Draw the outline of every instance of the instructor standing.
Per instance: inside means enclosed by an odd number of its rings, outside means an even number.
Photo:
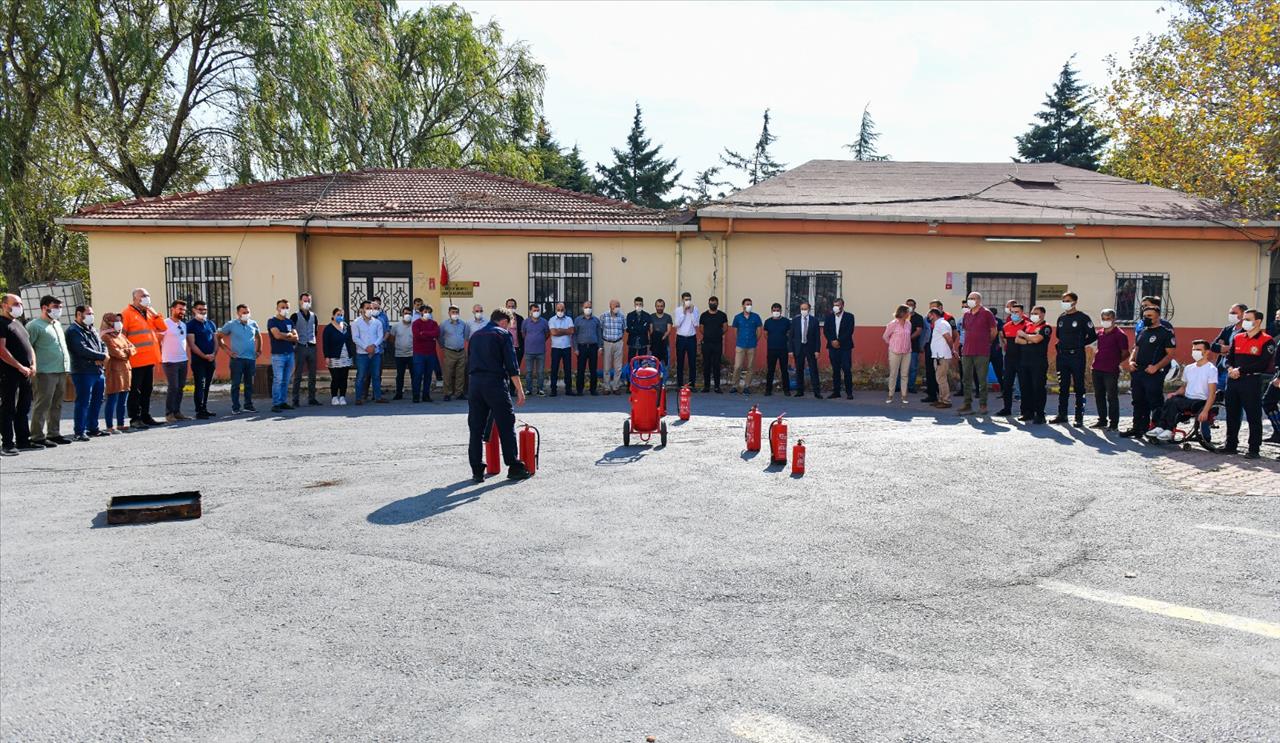
[[[524,405],[525,397],[510,335],[514,330],[514,313],[504,308],[492,311],[488,324],[471,334],[467,361],[469,406],[468,422],[470,435],[468,452],[474,482],[482,482],[486,473],[482,455],[482,443],[491,419],[498,430],[503,458],[508,467],[508,479],[523,480],[533,476],[517,457],[514,412],[509,386],[516,391],[516,405]]]

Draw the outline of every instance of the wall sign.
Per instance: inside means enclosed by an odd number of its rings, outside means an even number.
[[[1049,300],[1058,299],[1069,290],[1069,285],[1047,284],[1037,284],[1036,295],[1036,300]]]

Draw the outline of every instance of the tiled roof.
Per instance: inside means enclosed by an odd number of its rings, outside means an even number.
[[[1104,174],[1057,164],[973,163],[814,160],[700,209],[699,217],[773,218],[918,222],[935,220],[952,222],[1165,225],[1220,224],[1240,217],[1214,202]]]
[[[546,228],[560,226],[619,230],[673,227],[692,218],[690,213],[647,209],[627,203],[478,171],[458,169],[373,169],[271,181],[208,191],[130,200],[88,207],[61,221],[74,225],[148,223],[207,225],[212,223],[295,224],[405,227],[438,225]]]

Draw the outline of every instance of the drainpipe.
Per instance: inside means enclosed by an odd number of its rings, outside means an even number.
[[[729,217],[727,227],[723,237],[724,257],[724,288],[722,301],[729,302],[729,297],[728,287],[729,281],[729,249],[730,237],[733,231],[733,217]]]
[[[676,298],[682,293],[682,286],[681,282],[682,276],[682,233],[677,230],[675,234],[676,250],[675,282],[676,290]]]

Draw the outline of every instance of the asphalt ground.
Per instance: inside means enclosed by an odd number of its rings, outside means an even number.
[[[1092,431],[959,417],[918,404],[885,406],[882,393],[862,390],[855,401],[695,395],[693,420],[672,424],[668,447],[620,446],[626,402],[617,397],[536,399],[518,413],[544,434],[539,475],[528,482],[471,484],[465,458],[465,403],[326,407],[283,415],[229,416],[226,397],[213,401],[220,417],[0,460],[0,737],[7,741],[122,740],[714,741],[983,740],[1280,740],[1280,464],[1244,460],[1131,442]],[[787,411],[791,438],[807,441],[809,471],[800,479],[743,450],[742,419],[749,402],[761,403],[766,419]],[[111,496],[191,490],[203,492],[204,516],[194,521],[108,527],[103,509]]]

